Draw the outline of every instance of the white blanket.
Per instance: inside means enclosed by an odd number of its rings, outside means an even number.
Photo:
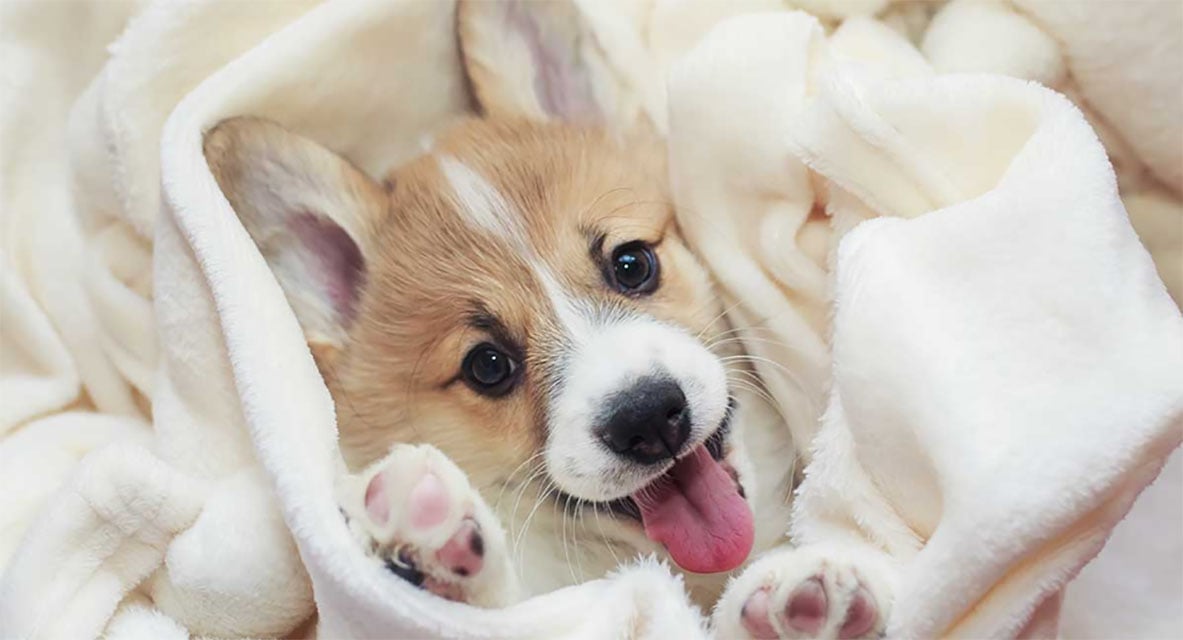
[[[720,27],[687,59],[671,86],[671,160],[682,221],[751,322],[749,350],[778,363],[806,357],[801,326],[779,300],[816,291],[796,267],[809,261],[807,246],[786,261],[783,248],[809,214],[815,197],[827,200],[836,240],[828,407],[795,508],[792,536],[801,544],[852,536],[890,554],[900,565],[889,637],[1006,637],[1022,631],[1032,613],[1094,556],[1114,525],[1180,442],[1183,413],[1183,323],[1126,219],[1103,148],[1072,103],[1048,90],[1005,77],[935,76],[899,36],[870,21],[848,20],[826,44],[819,27],[801,16],[747,16]],[[789,405],[800,382],[769,363],[761,375],[779,382]],[[815,194],[800,161],[826,178]]]
[[[331,402],[280,290],[211,178],[201,153],[201,133],[225,116],[247,113],[267,116],[337,149],[374,174],[416,153],[420,139],[465,111],[467,102],[455,55],[450,4],[409,2],[303,3],[4,6],[4,156],[0,448],[0,637],[270,636],[291,633],[315,612],[322,637],[607,637],[626,632],[652,638],[702,636],[702,620],[664,569],[653,564],[495,612],[472,609],[418,592],[366,559],[344,529],[332,497],[340,465]],[[828,404],[793,530],[802,539],[849,535],[890,551],[902,568],[892,629],[905,634],[1004,635],[1019,630],[1041,598],[1058,589],[1089,559],[1180,438],[1183,326],[1125,218],[1103,150],[1070,102],[1037,87],[996,78],[932,78],[923,55],[873,21],[849,20],[828,45],[808,18],[783,14],[731,22],[683,60],[680,55],[727,12],[703,4],[666,2],[618,10],[588,2],[600,36],[655,123],[666,124],[661,77],[676,65],[668,120],[681,219],[735,301],[753,353],[774,360],[763,372],[803,443]],[[1181,629],[1183,615],[1169,611],[1128,634]],[[826,336],[829,298],[834,298],[832,381]],[[836,56],[877,61],[858,69],[830,62]],[[104,65],[102,51],[135,12]],[[815,201],[826,203],[833,225],[814,212]],[[844,16],[816,3],[830,21]]]

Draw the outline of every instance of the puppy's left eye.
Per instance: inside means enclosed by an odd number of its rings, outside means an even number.
[[[612,281],[616,288],[623,293],[635,295],[649,293],[656,289],[659,278],[659,264],[650,246],[642,241],[632,241],[619,246],[612,252],[611,263]]]
[[[482,343],[473,348],[466,356],[462,365],[463,378],[472,389],[483,395],[498,397],[510,391],[517,377],[518,365],[508,354],[489,343]]]

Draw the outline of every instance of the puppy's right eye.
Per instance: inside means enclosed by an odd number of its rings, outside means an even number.
[[[613,252],[611,260],[611,281],[619,292],[631,295],[642,295],[651,293],[657,288],[659,271],[657,259],[651,247],[642,241],[633,241],[617,247]]]
[[[481,343],[468,352],[462,364],[462,375],[467,384],[474,390],[484,395],[499,397],[509,392],[517,378],[518,364],[502,350],[489,343]]]

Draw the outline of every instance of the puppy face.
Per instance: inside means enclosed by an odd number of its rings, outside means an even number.
[[[267,122],[241,119],[225,122],[207,136],[206,153],[223,190],[268,259],[305,329],[337,404],[343,453],[356,468],[384,455],[395,442],[431,442],[466,470],[477,487],[493,488],[525,480],[524,469],[561,499],[609,502],[634,497],[714,436],[710,453],[719,459],[730,399],[723,364],[705,345],[720,332],[721,313],[708,277],[680,239],[665,190],[661,148],[614,139],[599,131],[552,124],[470,121],[441,139],[434,151],[392,174],[381,187],[330,153]]]
[[[702,345],[719,313],[707,276],[680,240],[664,188],[660,150],[613,141],[603,134],[556,125],[502,124],[473,121],[445,136],[432,154],[394,174],[349,339],[333,366],[346,414],[353,414],[342,439],[360,463],[381,456],[395,439],[430,439],[470,470],[492,465],[495,476],[537,454],[560,491],[582,499],[604,501],[631,494],[652,478],[654,466],[715,433],[727,410],[728,398],[722,365]]]
[[[726,571],[740,564],[752,546],[752,519],[724,455],[731,404],[723,362],[706,347],[721,332],[722,313],[707,276],[680,239],[666,189],[664,149],[651,138],[556,121],[607,119],[596,98],[611,94],[590,70],[561,67],[594,55],[578,47],[593,41],[567,3],[477,3],[464,3],[460,16],[465,61],[483,107],[499,116],[463,123],[440,138],[430,153],[393,172],[380,186],[328,151],[264,121],[236,119],[220,124],[206,139],[206,156],[223,191],[271,265],[305,331],[336,402],[343,454],[355,469],[381,457],[397,442],[431,442],[464,469],[476,487],[490,491],[534,482],[565,511],[568,501],[606,503],[611,511],[631,517],[683,567],[696,572]],[[552,122],[513,118],[514,110]],[[532,21],[541,16],[550,21],[544,30]]]

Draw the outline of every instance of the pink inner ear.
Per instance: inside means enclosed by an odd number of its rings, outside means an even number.
[[[355,314],[360,286],[364,278],[364,260],[357,245],[344,229],[327,218],[313,213],[303,213],[291,217],[288,223],[290,230],[304,246],[314,272],[319,278],[329,303],[345,324],[351,321]]]
[[[384,474],[380,472],[373,477],[367,486],[365,494],[365,510],[374,523],[381,526],[388,522],[390,515],[390,504],[385,489]]]
[[[521,1],[506,2],[506,26],[521,36],[529,47],[534,64],[534,88],[539,101],[548,114],[557,118],[570,121],[596,122],[602,118],[595,100],[591,79],[585,67],[578,58],[577,41],[566,47],[553,36],[548,36]]]

